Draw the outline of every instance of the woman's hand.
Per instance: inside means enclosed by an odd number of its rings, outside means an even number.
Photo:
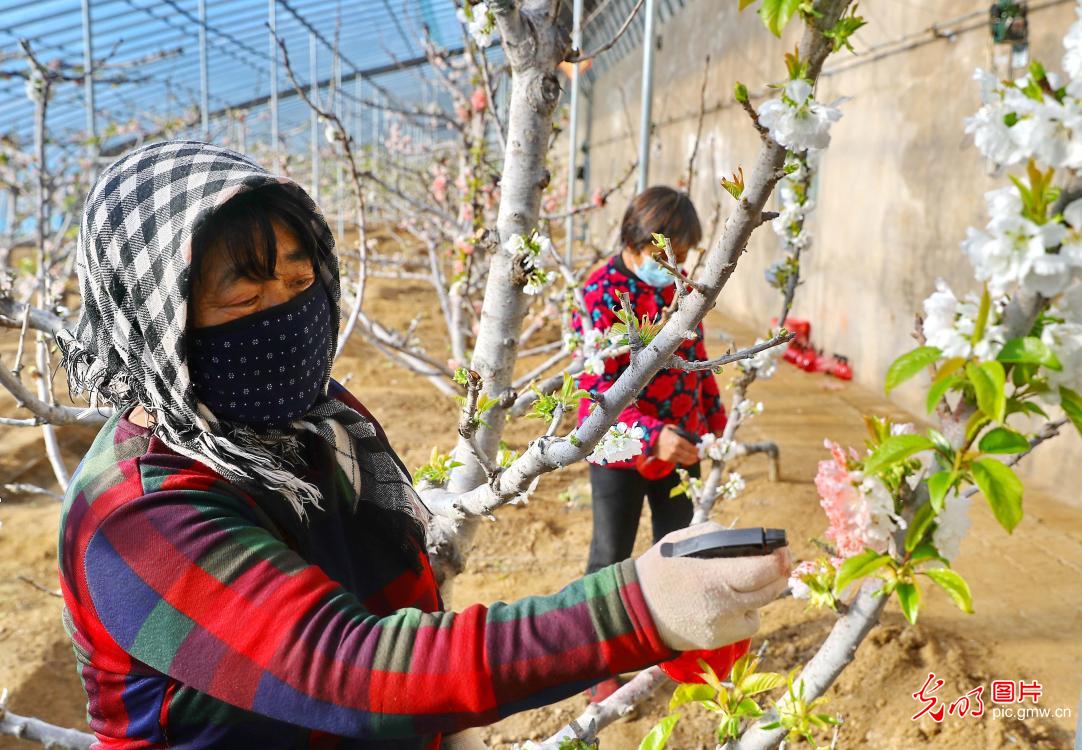
[[[682,437],[672,425],[665,425],[654,444],[654,455],[661,460],[671,463],[686,466],[694,465],[699,462],[698,450],[695,444]]]
[[[634,562],[643,594],[662,640],[673,650],[713,649],[751,637],[759,628],[758,609],[776,598],[786,587],[791,565],[788,549],[782,548],[769,555],[749,557],[708,559],[687,557],[661,557],[660,543],[673,542],[722,529],[721,525],[710,522],[675,531],[666,536]]]

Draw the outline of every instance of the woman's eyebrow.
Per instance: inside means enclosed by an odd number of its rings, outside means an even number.
[[[287,251],[284,255],[284,260],[292,262],[298,262],[310,260],[310,253],[302,246],[297,246]]]

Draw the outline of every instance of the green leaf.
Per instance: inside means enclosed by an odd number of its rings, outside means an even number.
[[[1016,387],[1020,388],[1032,379],[1039,368],[1039,365],[1029,363],[1020,362],[1016,363],[1012,363],[1010,373],[1011,381]]]
[[[968,585],[961,575],[951,569],[941,568],[920,571],[920,573],[927,576],[941,588],[948,593],[960,609],[969,614],[973,614],[972,597]]]
[[[887,372],[885,380],[885,392],[889,394],[897,386],[913,377],[928,366],[938,360],[942,355],[941,350],[935,347],[922,346],[902,355],[891,364]]]
[[[998,460],[989,458],[972,462],[971,468],[976,484],[985,497],[997,521],[1010,533],[1017,526],[1023,515],[1022,504],[1023,485],[1013,471]]]
[[[1061,401],[1061,406],[1066,415],[1074,425],[1081,435],[1082,433],[1082,396],[1070,389],[1062,387],[1059,390]]]
[[[749,697],[745,697],[740,702],[734,711],[734,717],[741,717],[757,718],[763,715],[763,711],[753,699]]]
[[[944,375],[942,370],[930,386],[926,401],[926,409],[927,413],[931,413],[948,391],[958,386],[962,381],[961,375],[955,374],[950,374]]]
[[[856,15],[857,4],[854,4],[851,9],[851,14],[842,18],[830,29],[823,32],[824,36],[832,40],[832,49],[836,52],[846,47],[850,52],[855,52],[849,40],[851,35],[868,23],[861,17]]]
[[[943,471],[930,476],[927,481],[931,506],[937,512],[942,511],[944,504],[946,494],[955,479],[955,473],[948,471]]]
[[[912,551],[909,559],[912,564],[932,559],[943,559],[933,545],[927,543],[923,543],[915,547]]]
[[[755,2],[755,0],[739,0],[739,10],[742,11]]]
[[[1029,401],[1024,401],[1020,403],[1021,411],[1048,419],[1049,417],[1046,411],[1037,404]]]
[[[834,587],[835,595],[839,595],[853,581],[866,577],[888,563],[891,559],[888,555],[882,554],[869,549],[862,553],[846,559],[839,568],[835,578]]]
[[[1053,370],[1062,370],[1062,365],[1053,351],[1041,340],[1041,339],[1031,336],[1012,339],[1006,342],[997,357],[999,362],[1022,363],[1028,363],[1041,365]]]
[[[678,722],[682,714],[670,714],[659,721],[642,740],[639,746],[639,750],[663,750],[666,746],[670,736],[677,722]]]
[[[793,15],[801,4],[803,0],[763,0],[763,4],[758,11],[765,25],[774,35],[779,37]]]
[[[921,602],[921,593],[920,589],[916,583],[897,583],[896,590],[902,611],[907,620],[911,624],[915,624],[918,614]]]
[[[991,307],[991,298],[986,285],[981,296],[977,318],[974,325],[974,329],[971,336],[971,342],[974,347],[980,342],[983,337]]]
[[[928,529],[936,517],[937,513],[936,509],[931,502],[923,504],[918,508],[908,526],[905,541],[905,550],[908,552],[912,551],[923,539]]]
[[[949,457],[953,460],[954,451],[948,439],[940,432],[934,429],[928,429],[928,435],[936,447],[937,451],[946,457]]]
[[[744,678],[750,674],[754,674],[758,666],[758,659],[749,651],[737,660],[731,668],[729,678],[732,683],[739,688]]]
[[[739,685],[739,689],[746,695],[754,695],[771,690],[785,683],[785,677],[781,674],[769,672],[757,673],[747,676]]]
[[[918,452],[925,450],[935,450],[935,444],[927,437],[923,435],[905,434],[890,437],[883,441],[873,454],[864,461],[864,472],[868,475],[876,474],[884,469],[903,461]]]
[[[686,683],[678,685],[674,692],[669,704],[669,709],[670,713],[688,703],[712,699],[715,695],[715,690],[708,685],[700,683]]]
[[[991,430],[982,437],[979,443],[979,450],[984,453],[999,454],[1013,454],[1023,452],[1029,449],[1029,443],[1025,436],[1011,429],[1004,427],[998,427]]]
[[[1002,422],[1006,406],[1005,388],[1005,373],[1001,363],[993,361],[979,364],[967,363],[965,368],[968,379],[972,383],[978,406],[982,412],[997,422]]]

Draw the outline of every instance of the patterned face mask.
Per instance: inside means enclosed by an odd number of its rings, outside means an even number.
[[[330,307],[324,286],[318,279],[305,291],[282,304],[214,326],[191,330],[190,364],[196,396],[217,415],[232,422],[256,426],[284,426],[308,412],[322,391],[320,376],[327,368]]]
[[[121,412],[139,404],[154,418],[153,433],[176,452],[205,464],[228,480],[255,491],[268,490],[285,498],[303,518],[309,503],[319,508],[320,490],[297,474],[304,432],[315,434],[331,446],[358,499],[422,518],[426,513],[402,463],[378,434],[371,420],[339,400],[327,396],[339,322],[340,283],[333,239],[326,221],[307,193],[291,179],[271,174],[242,154],[193,140],[151,143],[126,154],[103,171],[88,196],[80,229],[77,267],[83,304],[77,330],[56,335],[72,394],[88,393],[92,404],[107,402]],[[317,286],[324,291],[327,335],[312,338],[309,382],[316,396],[303,395],[307,408],[290,408],[291,424],[264,427],[237,423],[216,410],[224,403],[193,379],[192,336],[188,328],[192,237],[212,213],[239,194],[268,185],[283,185],[308,212],[320,247],[317,257]]]

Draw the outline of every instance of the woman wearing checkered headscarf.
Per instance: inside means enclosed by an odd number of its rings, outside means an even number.
[[[77,331],[60,340],[72,388],[116,408],[73,477],[65,502],[60,534],[60,567],[66,622],[88,698],[88,716],[102,748],[438,748],[451,733],[571,695],[590,683],[670,657],[644,600],[633,561],[624,561],[580,579],[556,595],[444,613],[423,543],[423,509],[405,470],[373,416],[330,376],[338,326],[340,288],[331,232],[315,205],[296,183],[270,174],[239,153],[196,142],[168,142],[145,146],[121,158],[101,175],[85,205],[78,269],[84,305]]]

